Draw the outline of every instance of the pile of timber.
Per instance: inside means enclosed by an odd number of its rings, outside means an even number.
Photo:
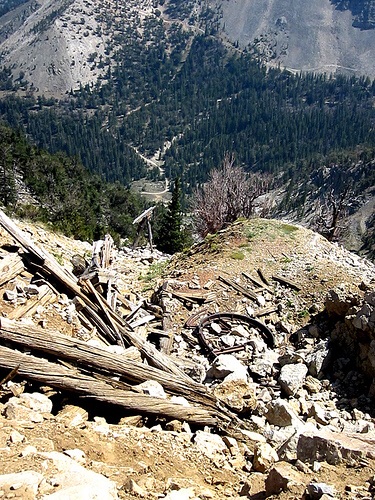
[[[200,425],[210,425],[225,429],[232,424],[240,425],[238,419],[213,396],[205,386],[194,381],[179,368],[168,355],[160,351],[144,337],[135,331],[135,327],[142,319],[134,321],[135,313],[141,309],[142,303],[124,317],[115,310],[114,302],[126,302],[125,298],[114,295],[114,289],[111,285],[112,274],[110,269],[112,245],[110,237],[94,247],[92,262],[79,277],[62,267],[53,256],[30,240],[4,213],[0,211],[0,226],[8,232],[20,247],[18,253],[0,256],[0,287],[26,271],[42,279],[44,292],[38,301],[18,307],[15,312],[0,319],[0,367],[24,378],[39,382],[64,391],[69,391],[120,406],[133,414],[146,414],[181,420]],[[118,344],[124,348],[123,354],[113,354],[102,348],[92,346],[76,338],[70,337],[52,329],[48,329],[22,321],[23,317],[35,313],[35,308],[48,302],[55,291],[66,294],[74,303],[85,326],[93,331],[107,344]],[[137,385],[152,379],[162,385],[167,395],[166,399],[153,397],[143,393]],[[174,403],[169,397],[174,395],[184,397],[189,406]],[[140,360],[134,360],[134,347],[140,352]]]

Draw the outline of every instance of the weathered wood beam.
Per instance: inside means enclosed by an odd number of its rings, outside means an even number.
[[[57,331],[45,329],[0,317],[0,339],[38,351],[54,355],[59,358],[73,361],[86,368],[107,373],[112,376],[116,375],[122,377],[127,381],[136,384],[152,379],[160,383],[166,391],[176,395],[181,395],[190,401],[215,407],[215,399],[202,384],[198,384],[191,379],[187,380],[150,366],[126,358],[125,356],[111,353],[103,349],[89,345],[82,341],[62,334]]]
[[[18,254],[9,254],[4,258],[0,260],[0,286],[8,282],[16,277],[24,270],[24,266],[23,262],[21,258]]]
[[[100,401],[117,405],[129,411],[160,416],[164,416],[200,425],[217,425],[219,412],[209,411],[203,408],[191,406],[187,407],[174,403],[166,399],[156,398],[138,392],[115,387],[116,383],[108,377],[106,380],[103,376],[99,379],[81,373],[77,370],[58,365],[43,359],[0,346],[0,367],[12,370],[16,369],[19,376],[32,380],[43,383],[61,390],[65,390],[88,396]]]
[[[253,276],[252,276],[245,272],[242,272],[243,276],[249,280],[254,284],[260,288],[267,291],[272,292],[272,290],[264,283],[260,281]]]
[[[251,291],[245,288],[231,280],[230,279],[219,276],[219,280],[223,282],[228,286],[229,286],[237,291],[246,297],[247,297],[255,301],[257,301],[257,295]]]
[[[295,282],[289,279],[282,276],[275,274],[277,275],[273,275],[272,278],[273,279],[279,282],[284,285],[296,290],[296,291],[300,291],[301,289],[301,287]]]

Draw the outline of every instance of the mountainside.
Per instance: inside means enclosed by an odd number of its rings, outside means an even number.
[[[205,183],[211,169],[219,166],[227,153],[233,154],[246,171],[272,175],[277,189],[285,194],[277,213],[294,214],[300,218],[309,216],[317,195],[323,201],[329,191],[353,186],[350,212],[371,200],[375,151],[375,82],[371,81],[373,61],[366,54],[373,54],[372,6],[367,2],[235,2],[208,2],[169,0],[134,2],[33,1],[5,0],[0,10],[0,50],[3,67],[0,73],[0,118],[26,134],[38,147],[54,153],[62,151],[105,179],[130,187],[133,182],[156,181],[167,187],[169,181],[179,176],[184,194],[189,197],[197,185]],[[281,56],[296,58],[300,63],[287,62],[287,66],[332,67],[357,64],[356,71],[370,76],[314,74],[303,75],[277,69]],[[9,157],[2,167],[9,181],[14,176],[12,162]],[[365,210],[359,224],[362,233],[372,214]],[[9,186],[4,190],[5,204],[9,202]],[[259,40],[248,45],[253,36]]]
[[[372,1],[306,0],[220,0],[219,4],[223,14],[221,24],[225,34],[234,42],[238,42],[240,47],[252,46],[252,50],[268,63],[292,69],[305,71],[367,75],[373,78],[375,74],[373,54],[375,49],[375,8]]]
[[[375,49],[374,8],[370,2],[350,2],[323,0],[266,0],[212,0],[206,3],[190,0],[186,2],[175,0],[156,2],[152,0],[117,2],[110,0],[103,2],[90,2],[66,0],[16,1],[6,0],[0,12],[0,43],[1,63],[10,67],[15,78],[28,81],[33,90],[41,94],[59,97],[70,91],[97,82],[98,78],[106,78],[111,60],[125,42],[135,44],[141,42],[151,45],[150,28],[155,22],[161,22],[158,44],[166,37],[160,33],[169,29],[173,21],[190,33],[218,33],[243,49],[250,45],[253,52],[269,63],[299,70],[334,73],[339,72],[375,77],[375,65],[372,55]],[[171,38],[169,42],[172,51],[174,42]]]

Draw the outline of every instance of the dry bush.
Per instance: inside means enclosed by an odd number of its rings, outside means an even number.
[[[271,183],[271,177],[257,173],[246,173],[242,167],[235,164],[234,156],[227,154],[224,158],[221,168],[213,169],[210,173],[208,181],[203,187],[195,191],[192,202],[192,207],[195,229],[200,236],[204,237],[209,233],[213,234],[222,229],[240,217],[251,217],[254,212],[254,200],[270,189]]]

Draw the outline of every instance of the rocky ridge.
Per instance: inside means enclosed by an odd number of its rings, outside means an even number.
[[[286,222],[259,219],[240,222],[197,245],[188,252],[170,259],[145,249],[121,249],[115,252],[110,270],[116,272],[119,295],[135,305],[142,299],[162,309],[162,315],[133,328],[164,350],[156,333],[160,319],[170,342],[170,357],[193,380],[207,387],[240,423],[236,433],[223,431],[214,426],[201,426],[167,418],[125,411],[118,407],[99,404],[21,377],[2,383],[0,430],[2,468],[0,482],[4,498],[163,498],[172,499],[239,498],[263,498],[276,495],[280,498],[371,498],[374,485],[374,408],[372,402],[375,372],[374,352],[375,332],[374,265],[326,241],[317,234]],[[26,315],[21,322],[59,331],[103,349],[114,349],[86,329],[72,299],[54,289],[54,300]],[[40,283],[26,269],[0,287],[2,317],[9,322],[14,314],[27,304],[37,303]],[[19,223],[38,245],[53,253],[63,267],[72,272],[72,256],[79,254],[89,259],[92,246],[51,234],[44,228]],[[7,231],[1,230],[1,258],[0,263],[1,275],[7,271],[2,264],[10,253],[23,252]],[[149,382],[146,390],[162,400],[168,396],[161,385]],[[222,353],[213,354],[200,341],[200,334]],[[247,321],[250,317],[264,324],[266,331]]]

